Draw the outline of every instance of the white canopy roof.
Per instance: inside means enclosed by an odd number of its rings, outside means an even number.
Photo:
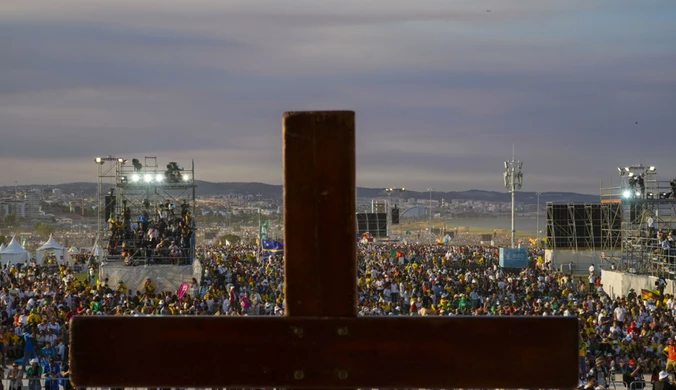
[[[3,242],[1,245],[0,243],[0,253],[2,253],[5,248],[5,246]]]
[[[17,240],[13,237],[11,241],[8,245],[2,252],[4,254],[25,254],[28,252],[16,241]]]
[[[63,250],[64,248],[54,239],[52,235],[50,235],[49,240],[41,246],[41,247],[36,250],[40,251],[49,250],[49,249],[56,250]]]

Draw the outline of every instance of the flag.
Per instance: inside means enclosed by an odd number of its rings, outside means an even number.
[[[641,292],[641,296],[643,300],[659,300],[660,298],[660,292],[657,290],[650,290],[642,289]]]
[[[259,238],[264,241],[268,239],[268,227],[269,225],[267,220],[263,220],[265,221],[261,221],[259,227]]]
[[[277,241],[265,239],[261,240],[262,246],[262,253],[268,255],[272,255],[283,254],[283,243]]]

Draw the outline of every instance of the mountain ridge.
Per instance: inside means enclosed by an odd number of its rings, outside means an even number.
[[[282,199],[282,185],[269,184],[258,182],[211,182],[197,180],[196,196],[241,195],[256,195],[260,194],[263,199]],[[433,200],[469,200],[503,202],[509,202],[512,195],[508,192],[489,191],[473,189],[462,191],[432,191],[431,196]],[[540,203],[552,202],[559,203],[600,203],[600,195],[583,194],[570,192],[553,191],[540,193]],[[44,190],[60,188],[64,193],[96,194],[97,189],[97,183],[85,182],[75,182],[52,185],[22,185],[18,188],[34,188]],[[384,188],[357,187],[357,198],[383,198],[389,196]],[[537,204],[537,192],[517,191],[515,195],[516,202],[530,204]],[[404,198],[430,199],[430,191],[420,191],[406,190],[403,194]],[[0,190],[6,190],[16,188],[13,186],[0,186]],[[396,199],[400,196],[396,191],[391,196]],[[104,191],[109,188],[110,184],[104,184]]]

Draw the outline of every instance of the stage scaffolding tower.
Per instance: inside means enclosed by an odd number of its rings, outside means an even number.
[[[196,216],[196,193],[195,166],[192,160],[190,167],[185,168],[174,162],[160,166],[156,157],[145,157],[141,160],[129,160],[122,158],[115,158],[114,175],[109,170],[105,176],[99,175],[99,183],[104,178],[115,178],[111,186],[99,185],[99,201],[107,199],[112,195],[114,199],[112,218],[116,221],[123,221],[123,225],[136,224],[143,212],[147,212],[149,216],[149,222],[157,224],[165,215],[168,211],[180,218],[185,207],[192,215],[190,228],[192,232],[189,247],[186,254],[191,260],[195,258]],[[99,207],[99,241],[108,261],[114,261],[119,258],[118,254],[106,250],[111,240],[110,215],[104,215],[106,207]],[[144,262],[147,260],[138,247],[129,255]],[[119,251],[119,241],[126,242],[129,238],[115,240]]]
[[[660,180],[655,166],[645,166],[641,164],[618,168],[620,176],[620,186],[601,187],[601,196],[603,216],[602,226],[604,262],[610,263],[612,267],[627,272],[674,278],[675,272],[674,263],[676,253],[674,248],[662,249],[663,238],[676,228],[676,194],[674,190],[673,180]]]
[[[117,180],[117,172],[125,159],[109,155],[105,157],[96,157],[94,160],[97,166],[97,223],[96,240],[103,249],[106,246],[103,241],[107,235],[107,222],[108,216],[105,215],[106,207],[105,200],[110,188],[115,188]]]

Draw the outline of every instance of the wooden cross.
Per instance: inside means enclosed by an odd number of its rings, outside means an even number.
[[[71,379],[75,387],[114,387],[359,388],[576,388],[578,375],[578,326],[576,317],[379,317],[357,318],[357,275],[355,205],[355,136],[354,113],[347,111],[290,112],[283,115],[284,228],[286,317],[119,317],[75,316],[71,324]]]

